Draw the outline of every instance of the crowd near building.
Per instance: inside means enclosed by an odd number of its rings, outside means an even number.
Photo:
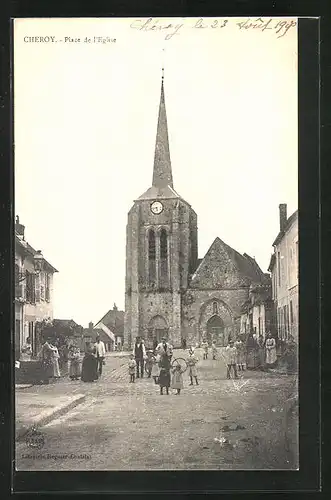
[[[37,354],[39,346],[37,325],[46,321],[52,322],[53,330],[60,331],[63,337],[70,337],[81,350],[85,350],[87,344],[95,342],[97,336],[104,342],[106,351],[127,349],[131,350],[137,338],[143,338],[147,347],[155,345],[165,338],[175,347],[200,344],[203,340],[223,347],[240,335],[246,337],[250,334],[264,340],[269,333],[283,343],[298,341],[299,306],[298,263],[298,210],[287,218],[287,204],[279,204],[280,228],[273,245],[273,252],[267,274],[263,272],[254,258],[245,253],[241,254],[217,237],[203,258],[198,258],[198,217],[191,205],[178,194],[174,187],[170,157],[163,77],[162,77],[153,171],[152,184],[134,203],[128,214],[126,246],[125,313],[114,305],[95,325],[91,322],[86,329],[71,320],[53,320],[53,277],[57,270],[37,251],[25,241],[25,227],[16,218],[15,231],[15,349],[18,360],[23,346],[29,338],[33,355]]]

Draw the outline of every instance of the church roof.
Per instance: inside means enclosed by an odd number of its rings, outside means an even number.
[[[158,122],[156,138],[154,161],[153,178],[152,185],[160,188],[168,186],[173,187],[172,170],[171,165],[169,145],[168,134],[167,120],[165,103],[163,75],[162,74],[161,91],[159,109]]]
[[[164,199],[171,199],[175,198],[175,199],[179,198],[181,199],[180,195],[169,185],[162,187],[153,186],[151,187],[137,199],[141,200],[145,200],[161,198]]]
[[[239,275],[243,284],[247,285],[251,283],[264,283],[267,278],[253,258],[246,254],[242,255],[217,237],[212,244],[193,275],[189,286],[196,287],[218,288],[224,286],[231,286],[233,283],[233,275]]]
[[[162,75],[161,92],[159,107],[158,121],[156,138],[154,160],[152,186],[139,197],[138,200],[149,200],[161,198],[164,199],[182,199],[178,193],[174,189],[173,184],[172,169],[170,155],[168,132],[166,109],[164,91],[164,79]]]

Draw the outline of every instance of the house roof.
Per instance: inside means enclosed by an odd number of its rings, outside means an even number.
[[[98,328],[98,325],[103,324],[113,332],[117,335],[123,335],[124,333],[124,311],[123,311],[116,309],[110,309],[96,324],[96,328]]]
[[[273,246],[276,246],[281,240],[292,224],[298,217],[298,210],[296,210],[287,220],[285,225],[282,231],[279,232],[274,242],[273,241]]]
[[[54,325],[58,325],[72,327],[77,327],[81,326],[79,325],[72,319],[54,319],[53,322]]]
[[[269,265],[268,270],[269,271],[271,272],[274,266],[276,261],[276,256],[274,252],[271,256]]]
[[[24,240],[16,233],[15,234],[15,241],[16,249],[18,250],[20,249],[25,255],[29,255],[33,258],[37,252],[29,243]],[[43,257],[43,261],[46,266],[53,273],[57,272],[59,271],[55,268]]]
[[[101,328],[93,328],[92,330],[88,328],[83,328],[83,333],[85,337],[91,337],[93,342],[97,341],[95,340],[98,335],[102,341],[105,342],[114,341],[113,337]]]
[[[210,282],[211,288],[221,286],[221,282],[228,279],[224,273],[224,259],[232,263],[231,266],[235,268],[246,281],[247,286],[251,282],[262,283],[267,282],[267,278],[260,268],[255,260],[247,254],[242,255],[217,237],[212,244],[193,275],[190,285],[194,285],[196,281],[202,283],[203,281]]]

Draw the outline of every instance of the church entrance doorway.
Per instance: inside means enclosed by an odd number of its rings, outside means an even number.
[[[225,346],[226,344],[225,334],[224,327],[224,323],[222,319],[217,315],[213,315],[207,322],[207,341],[210,343],[214,341],[215,341],[216,345],[221,346]]]
[[[169,329],[166,320],[162,316],[158,315],[151,319],[148,329],[148,348],[154,348],[155,345],[161,342],[161,340],[164,336],[168,341]]]

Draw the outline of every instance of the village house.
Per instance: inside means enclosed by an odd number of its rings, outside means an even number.
[[[15,226],[15,351],[16,359],[20,359],[22,352],[22,348],[30,337],[32,353],[36,355],[38,348],[38,341],[36,333],[36,325],[46,319],[53,320],[53,276],[57,271],[44,257],[39,249],[37,252],[25,239],[25,226],[21,224],[17,215]]]
[[[110,352],[114,350],[115,340],[115,335],[106,325],[98,323],[99,324],[94,326],[93,322],[90,322],[88,328],[83,329],[83,346],[80,348],[85,350],[89,344],[95,344],[97,337],[100,337],[100,340],[104,342],[106,352]]]
[[[120,350],[123,346],[124,330],[124,312],[118,309],[114,302],[113,308],[108,311],[95,326],[95,328],[101,328],[105,327],[113,333],[114,337],[114,344],[113,348]]]
[[[273,313],[272,288],[270,276],[269,281],[264,284],[251,285],[249,292],[249,299],[243,304],[241,318],[240,333],[246,337],[249,333],[253,333],[258,339],[261,335],[264,341],[268,333],[274,334],[276,329]]]
[[[298,212],[297,210],[287,219],[287,204],[279,204],[280,230],[273,244],[274,252],[271,258],[269,268],[272,278],[272,297],[274,302],[275,314],[277,321],[277,333],[280,340],[286,343],[290,340],[298,341],[299,309],[299,284],[298,280],[299,268],[299,248],[298,225]]]

